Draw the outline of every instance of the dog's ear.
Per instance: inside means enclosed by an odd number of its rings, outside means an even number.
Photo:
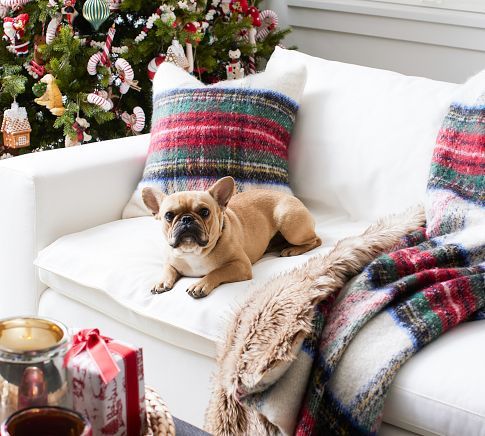
[[[159,212],[160,206],[165,196],[161,191],[155,188],[149,187],[145,187],[142,191],[142,198],[144,203],[154,216]]]
[[[235,182],[232,177],[228,176],[220,179],[209,188],[208,191],[210,194],[217,202],[221,208],[225,208],[233,194],[235,189]]]

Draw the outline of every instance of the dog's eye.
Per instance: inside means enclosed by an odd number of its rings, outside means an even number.
[[[200,209],[199,214],[201,217],[206,218],[208,217],[210,213],[209,209],[205,208],[201,208],[203,209]]]
[[[169,211],[170,212],[166,212],[164,216],[166,220],[166,221],[170,222],[172,221],[174,217],[174,213]]]

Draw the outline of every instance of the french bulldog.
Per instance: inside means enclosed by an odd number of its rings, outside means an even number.
[[[181,276],[202,278],[187,289],[188,294],[195,298],[205,297],[220,284],[252,279],[252,265],[261,258],[268,249],[270,243],[278,238],[285,243],[280,256],[293,256],[302,254],[321,245],[321,241],[315,232],[314,220],[302,202],[293,196],[276,191],[256,189],[234,195],[235,183],[233,177],[225,177],[220,179],[206,191],[184,191],[166,195],[154,188],[145,187],[142,192],[143,201],[155,218],[163,223],[161,236],[165,244],[166,261],[163,268],[161,281],[153,287],[152,293],[157,294],[170,291]]]

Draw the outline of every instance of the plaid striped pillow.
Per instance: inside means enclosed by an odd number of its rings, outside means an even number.
[[[184,87],[166,88],[154,93],[151,140],[142,180],[124,212],[124,218],[148,214],[140,198],[140,193],[145,186],[156,186],[166,193],[189,190],[205,190],[221,177],[229,175],[235,178],[238,192],[256,188],[273,189],[291,193],[288,174],[288,147],[298,107],[297,101],[278,90],[236,86],[241,83],[233,80],[235,87],[228,87],[232,82],[217,86]]]

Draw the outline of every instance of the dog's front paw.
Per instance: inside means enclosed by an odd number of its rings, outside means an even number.
[[[156,285],[151,289],[151,293],[155,295],[156,294],[161,294],[169,291],[173,288],[166,285],[165,282],[162,282]]]
[[[215,286],[212,285],[208,282],[203,279],[190,286],[186,291],[187,293],[194,298],[201,298],[205,297],[213,290]]]

